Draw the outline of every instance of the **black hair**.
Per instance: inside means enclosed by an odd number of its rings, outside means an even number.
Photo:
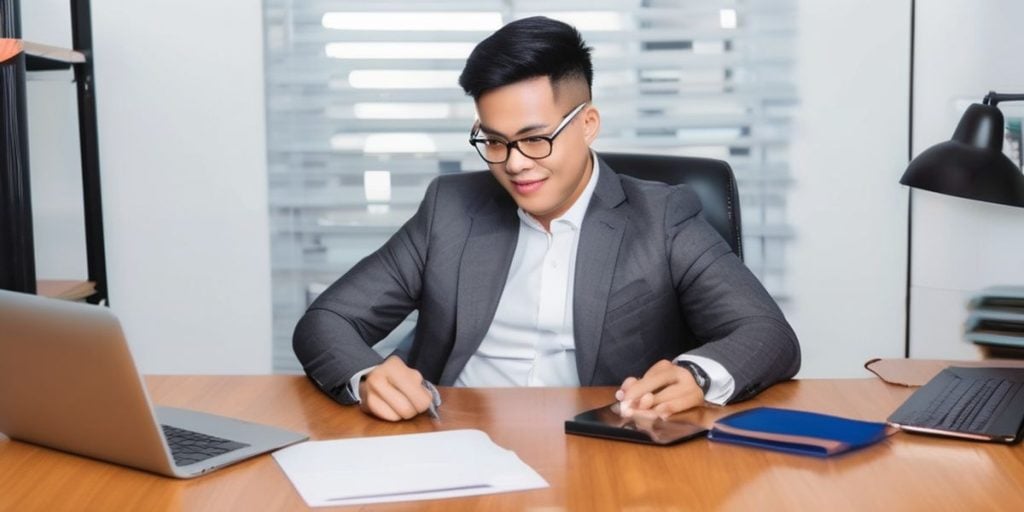
[[[478,44],[471,53],[459,78],[459,84],[467,94],[477,100],[487,91],[527,79],[546,76],[557,91],[557,86],[567,79],[585,80],[589,100],[593,78],[593,69],[591,59],[591,48],[586,45],[578,31],[566,23],[541,16],[536,16],[515,21],[506,25]]]

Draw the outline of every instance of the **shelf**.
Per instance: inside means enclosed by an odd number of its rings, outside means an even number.
[[[81,64],[86,63],[87,59],[84,53],[70,49],[26,41],[22,41],[23,48],[26,55],[26,69],[29,71],[42,71],[67,69],[76,64]]]
[[[4,62],[17,55],[22,52],[22,44],[21,40],[4,38],[0,40],[0,62]]]
[[[3,62],[23,52],[26,57],[26,71],[39,71],[69,69],[72,65],[85,63],[87,59],[85,54],[76,50],[53,46],[16,39],[0,39],[0,62]]]

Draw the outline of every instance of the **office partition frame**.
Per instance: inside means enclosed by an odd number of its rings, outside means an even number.
[[[90,7],[89,0],[70,0],[73,50],[85,56],[82,62],[68,62],[57,59],[27,56],[23,51],[7,63],[0,63],[0,212],[4,216],[0,222],[0,288],[29,293],[36,293],[36,281],[28,146],[27,117],[25,97],[27,70],[73,69],[77,91],[79,138],[81,162],[88,280],[95,283],[95,293],[86,300],[93,303],[108,302],[108,296],[97,129]],[[22,39],[19,0],[0,0],[0,38]]]

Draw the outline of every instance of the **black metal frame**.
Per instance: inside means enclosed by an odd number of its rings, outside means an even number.
[[[35,294],[36,285],[33,232],[31,208],[31,193],[29,177],[28,146],[26,116],[25,56],[23,52],[0,64],[0,288]],[[0,38],[21,39],[20,12],[19,0],[0,0]]]
[[[913,189],[908,186],[907,227],[907,245],[906,268],[905,299],[904,358],[910,358],[912,277],[913,221]],[[910,4],[909,65],[908,116],[908,163],[914,159],[913,145],[914,123],[914,84],[916,12],[916,0],[911,0]]]
[[[0,216],[0,288],[29,293],[36,293],[36,282],[25,96],[26,70],[67,69],[68,64],[43,59],[29,59],[23,53],[0,65]],[[85,55],[85,62],[73,65],[77,94],[88,277],[96,285],[96,293],[87,299],[92,303],[109,302],[105,258],[93,66],[90,6],[88,0],[70,0],[73,45],[75,50]],[[21,39],[19,0],[0,0],[0,38]]]
[[[72,35],[74,48],[85,55],[85,62],[73,65],[77,89],[80,150],[81,157],[84,213],[88,272],[89,280],[95,282],[96,292],[88,301],[96,304],[103,300],[109,303],[106,271],[98,140],[97,116],[96,112],[90,5],[88,0],[70,0],[71,7]]]

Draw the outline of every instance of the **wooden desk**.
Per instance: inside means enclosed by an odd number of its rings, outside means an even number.
[[[513,450],[549,482],[548,489],[476,497],[363,507],[375,510],[584,510],[1024,510],[1024,445],[1003,446],[898,434],[879,445],[832,459],[811,458],[696,440],[669,449],[565,435],[562,422],[577,412],[609,402],[611,388],[564,389],[443,389],[442,421],[438,426],[424,416],[398,425],[369,419],[355,408],[338,406],[315,390],[305,378],[294,376],[151,377],[146,380],[156,403],[197,408],[310,433],[314,439],[397,434],[461,428],[481,428],[499,445]],[[287,510],[304,508],[304,503],[271,457],[263,456],[194,480],[178,481],[6,440],[0,442],[0,510]],[[755,405],[792,407],[875,421],[884,420],[913,390],[872,379],[793,381],[776,386],[749,403],[702,411],[702,421]]]

